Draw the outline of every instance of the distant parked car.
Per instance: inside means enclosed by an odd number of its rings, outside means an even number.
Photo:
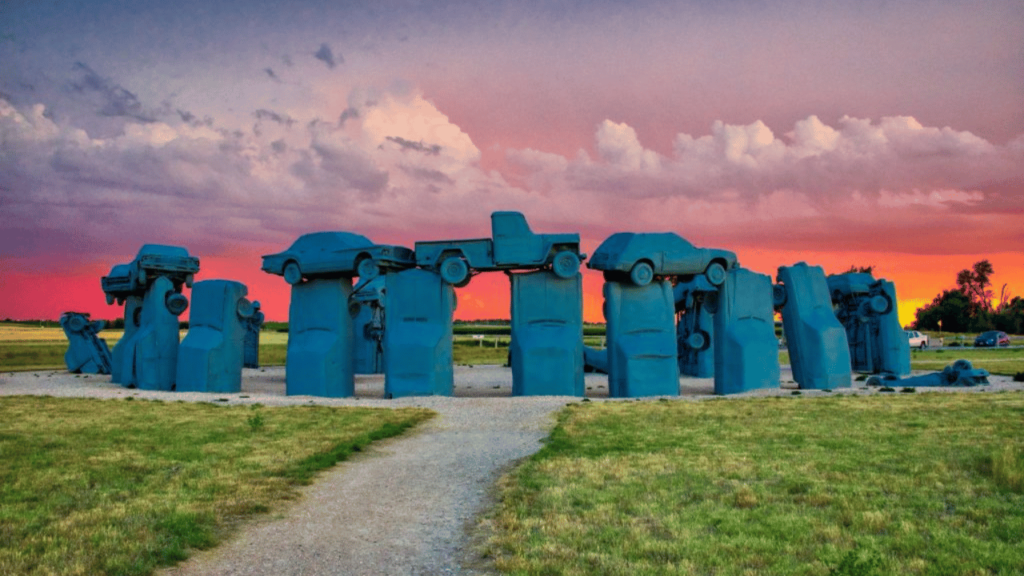
[[[413,251],[402,246],[376,245],[364,236],[348,232],[334,231],[325,231],[302,235],[286,250],[276,254],[264,255],[262,268],[264,272],[283,276],[288,283],[294,285],[305,279],[323,278],[356,275],[362,280],[368,280],[378,276],[382,268],[408,268],[415,265],[415,255]]]
[[[927,349],[930,345],[930,337],[927,335],[915,330],[906,331],[910,348],[917,348],[922,350]]]
[[[680,281],[687,281],[697,274],[703,274],[713,286],[721,285],[725,279],[727,271],[737,266],[737,256],[731,251],[696,247],[675,233],[614,233],[599,246],[587,264],[589,268],[605,271],[605,279],[627,279],[640,286],[649,284],[656,276],[681,276]]]
[[[1002,347],[1009,346],[1010,342],[1009,336],[1005,332],[999,331],[989,331],[981,333],[975,340],[973,345],[976,347],[994,347],[998,346]]]

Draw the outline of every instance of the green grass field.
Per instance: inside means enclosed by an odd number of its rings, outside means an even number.
[[[1024,393],[983,393],[752,399],[740,401],[579,403],[566,408],[546,447],[500,482],[499,509],[488,521],[492,534],[489,551],[501,571],[515,575],[668,574],[761,575],[1018,575],[1024,573]]]
[[[393,436],[433,415],[429,410],[408,408],[396,410],[359,408],[226,406],[203,403],[115,400],[63,399],[48,397],[2,397],[0,407],[0,575],[141,575],[186,558],[190,550],[210,548],[245,517],[268,511],[296,495],[295,486],[309,482],[318,471],[331,466],[376,439]]]

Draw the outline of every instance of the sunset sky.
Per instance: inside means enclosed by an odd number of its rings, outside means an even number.
[[[805,261],[836,273],[863,264],[896,283],[903,321],[954,281],[956,272],[985,257],[994,264],[994,284],[1024,296],[1024,3],[1019,0],[777,1],[764,0],[423,2],[419,1],[35,1],[0,2],[0,318],[55,318],[68,309],[112,319],[121,312],[105,303],[99,280],[115,264],[130,261],[142,243],[180,244],[202,259],[198,279],[227,278],[244,282],[272,320],[286,320],[290,289],[283,279],[260,272],[261,255],[283,250],[301,233],[348,229],[385,244],[488,236],[492,210],[519,210],[539,232],[580,232],[586,253],[615,231],[674,231],[699,246],[732,249],[745,267],[774,276],[778,266]],[[508,317],[508,281],[502,274],[481,275],[459,293],[458,319]],[[600,273],[586,271],[585,317],[601,321]]]

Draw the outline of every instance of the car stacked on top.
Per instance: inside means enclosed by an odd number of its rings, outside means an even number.
[[[377,277],[382,269],[405,269],[416,265],[414,252],[407,247],[388,245],[377,245],[363,235],[339,231],[312,232],[301,236],[284,252],[263,256],[262,271],[281,276],[291,285],[299,284],[304,279],[329,278],[354,275],[367,282]]]
[[[682,281],[688,281],[698,274],[703,274],[712,286],[720,286],[725,280],[727,271],[738,266],[737,257],[732,251],[697,247],[675,233],[634,233],[624,232],[613,234],[601,244],[587,263],[588,268],[604,271],[606,280],[628,280],[639,286],[647,285],[656,278],[677,276]]]

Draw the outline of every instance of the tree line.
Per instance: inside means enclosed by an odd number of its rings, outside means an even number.
[[[1024,298],[1012,295],[1004,283],[997,297],[991,281],[994,271],[992,264],[986,259],[974,264],[971,268],[962,270],[956,275],[956,288],[944,291],[936,296],[933,301],[917,310],[914,327],[921,330],[940,330],[950,332],[980,332],[990,330],[1000,330],[1013,334],[1024,334]]]

